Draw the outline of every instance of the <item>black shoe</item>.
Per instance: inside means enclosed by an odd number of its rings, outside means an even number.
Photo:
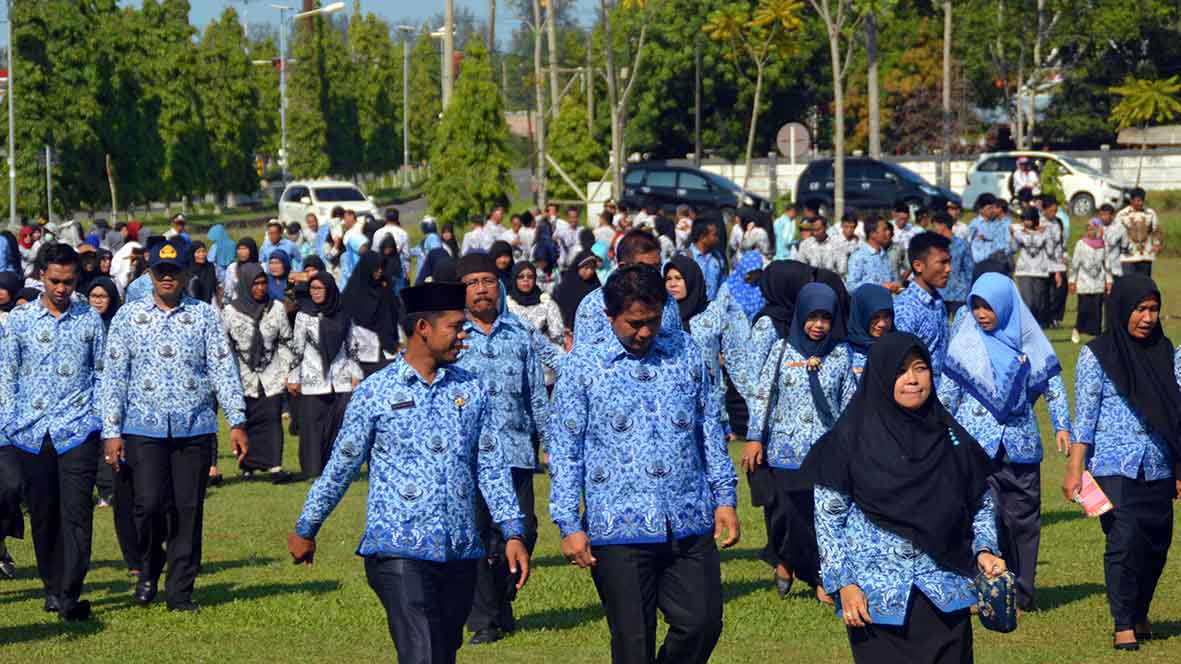
[[[195,613],[200,611],[200,606],[188,599],[174,602],[168,602],[168,610],[176,612],[188,612]]]
[[[488,628],[477,631],[471,638],[469,642],[470,645],[478,645],[494,643],[502,638],[500,631],[495,628]]]
[[[134,601],[141,606],[147,606],[152,603],[157,593],[157,582],[149,578],[145,575],[140,575],[135,584],[133,593]]]
[[[272,484],[277,485],[286,484],[292,482],[293,478],[292,474],[281,470],[270,473]]]
[[[16,578],[16,565],[10,554],[5,550],[0,556],[0,579],[13,580]]]
[[[773,580],[779,600],[785,599],[791,591],[794,580],[794,576],[790,576],[785,579],[778,574],[778,570],[776,567],[773,571]]]
[[[61,602],[58,596],[51,595],[47,595],[44,602],[43,610],[47,613],[58,613],[61,608]]]
[[[59,616],[66,621],[80,621],[89,619],[91,616],[91,605],[89,600],[66,600],[65,605],[59,612]]]
[[[1137,651],[1141,648],[1138,642],[1129,642],[1127,643],[1115,643],[1113,646],[1115,650],[1120,651]]]
[[[208,482],[208,486],[217,487],[221,487],[224,483],[224,477],[220,474],[209,476]]]

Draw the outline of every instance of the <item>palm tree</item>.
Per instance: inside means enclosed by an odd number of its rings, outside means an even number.
[[[1161,124],[1172,120],[1181,114],[1181,101],[1178,97],[1181,92],[1181,82],[1177,75],[1163,80],[1146,80],[1128,76],[1122,85],[1110,87],[1107,91],[1122,98],[1111,111],[1110,118],[1117,126],[1117,131],[1133,127],[1139,127],[1141,131],[1142,146],[1137,175],[1137,185],[1139,187],[1144,156],[1147,144],[1147,134],[1146,129],[1149,124]]]

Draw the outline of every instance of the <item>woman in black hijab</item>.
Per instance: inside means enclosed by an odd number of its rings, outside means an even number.
[[[495,241],[490,248],[489,253],[495,262],[497,271],[497,276],[500,281],[504,291],[507,292],[512,288],[511,277],[511,271],[513,264],[513,250],[511,245],[505,241]]]
[[[445,248],[437,248],[432,250],[427,254],[426,259],[422,262],[415,279],[415,285],[420,285],[427,282],[448,281],[444,279],[437,278],[436,272],[446,271],[445,265],[451,264],[452,268],[451,273],[454,274],[454,267],[455,260],[452,254],[448,252]]]
[[[117,288],[113,280],[106,276],[99,276],[92,280],[84,293],[92,307],[101,315],[105,329],[109,329],[110,324],[121,305],[121,299]]]
[[[444,223],[440,228],[440,238],[444,246],[444,250],[453,258],[457,259],[460,254],[460,247],[456,238],[453,224],[449,223]]]
[[[394,295],[383,277],[382,255],[377,252],[369,251],[362,254],[342,294],[342,309],[347,314],[360,337],[359,361],[366,377],[382,368],[393,359],[398,349],[399,337],[397,326],[399,308]]]
[[[562,273],[561,280],[557,287],[555,296],[560,310],[565,328],[568,334],[573,335],[576,313],[580,304],[587,295],[599,288],[601,284],[596,271],[599,265],[599,258],[588,250],[584,250],[577,255],[569,268]]]
[[[243,237],[236,243],[236,260],[227,266],[224,278],[223,297],[224,303],[229,303],[236,299],[239,292],[239,272],[244,266],[252,264],[259,264],[259,252],[256,241],[250,237]]]
[[[1120,650],[1135,650],[1140,639],[1151,638],[1150,605],[1167,557],[1173,530],[1173,500],[1181,496],[1181,480],[1176,471],[1181,459],[1181,375],[1171,342],[1164,334],[1160,322],[1162,299],[1159,287],[1148,277],[1132,273],[1117,280],[1107,301],[1107,320],[1103,333],[1080,350],[1076,371],[1076,415],[1068,469],[1061,488],[1068,501],[1086,489],[1083,471],[1087,469],[1115,508],[1099,517],[1106,540],[1104,567],[1108,601],[1115,627],[1114,646]]]
[[[23,280],[16,272],[0,272],[0,314],[6,314],[12,310],[16,305],[16,298],[23,285]],[[0,315],[0,320],[5,316]]]
[[[684,332],[691,332],[691,322],[694,317],[705,311],[709,304],[706,292],[703,273],[694,259],[682,254],[673,257],[664,267],[664,276],[667,291],[677,302]]]
[[[194,241],[189,248],[189,260],[190,280],[188,286],[188,293],[194,298],[203,302],[212,304],[217,293],[218,280],[214,264],[208,261],[208,251],[204,243],[199,241]]]
[[[995,506],[986,481],[993,465],[981,446],[947,413],[936,396],[928,350],[919,338],[907,333],[889,333],[873,344],[857,395],[833,428],[814,445],[800,471],[801,477],[815,486],[815,523],[824,587],[838,601],[855,662],[972,662],[971,608],[978,602],[972,578],[979,572],[993,578],[1006,572],[1006,563],[992,553],[997,550]]]

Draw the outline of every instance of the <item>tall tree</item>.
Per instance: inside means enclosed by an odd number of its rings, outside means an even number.
[[[622,185],[628,105],[637,81],[642,77],[641,68],[644,62],[645,47],[653,9],[660,4],[659,0],[600,0],[600,22],[603,34],[609,109],[611,121],[611,152],[612,186],[613,196],[617,198],[622,195]],[[616,62],[616,51],[621,45],[632,54],[626,85],[622,83],[621,71]],[[617,32],[616,23],[623,18],[632,18],[636,26],[634,44],[627,33]]]
[[[328,149],[328,127],[327,123],[328,99],[327,58],[326,49],[328,29],[323,18],[318,15],[296,21],[294,41],[291,51],[295,64],[286,63],[282,66],[289,66],[287,78],[288,92],[287,132],[288,136],[288,171],[297,178],[321,177],[328,174],[331,164]]]
[[[253,163],[254,154],[259,145],[258,116],[258,94],[253,82],[253,68],[246,50],[246,37],[236,10],[226,7],[219,20],[210,22],[197,49],[197,86],[204,111],[209,146],[208,183],[213,192],[221,196],[234,192],[251,192],[257,189],[258,182]]]
[[[424,30],[417,39],[411,52],[410,75],[410,97],[409,120],[411,161],[416,162],[425,161],[431,153],[435,140],[435,135],[442,109],[441,98],[441,66],[439,58],[428,31]]]
[[[514,187],[509,173],[512,165],[508,149],[508,131],[489,57],[480,39],[470,40],[452,101],[448,107],[440,124],[431,158],[431,176],[426,185],[426,193],[430,210],[444,222],[463,223],[473,215],[485,213],[497,204],[506,204]]]
[[[360,105],[368,102],[359,98],[362,91],[359,83],[368,73],[359,63],[360,42],[351,36],[351,24],[333,22],[327,18],[324,34],[326,94],[325,115],[327,126],[327,149],[332,173],[352,177],[361,172],[364,155],[360,123]],[[359,13],[359,3],[355,1],[354,20]]]
[[[570,93],[552,127],[552,141],[547,154],[561,167],[561,171],[552,181],[550,193],[555,199],[581,200],[586,194],[584,189],[588,183],[596,181],[601,177],[605,163],[604,152],[588,128],[586,104],[579,93]],[[577,186],[577,190],[571,188],[565,177],[570,178]]]
[[[808,0],[824,23],[829,46],[833,91],[833,133],[834,209],[832,213],[834,219],[839,219],[844,213],[845,153],[845,118],[844,87],[859,27],[864,15],[857,13],[854,0]]]
[[[356,91],[355,99],[360,145],[363,150],[359,166],[362,172],[377,173],[393,170],[401,161],[401,126],[402,49],[391,40],[390,25],[372,13],[362,16],[356,1],[349,29],[349,42],[353,51],[354,76],[350,84]]]

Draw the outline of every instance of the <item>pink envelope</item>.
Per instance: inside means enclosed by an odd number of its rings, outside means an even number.
[[[1083,508],[1086,514],[1092,517],[1099,516],[1113,509],[1113,505],[1093,477],[1089,471],[1083,471],[1081,490],[1076,494],[1075,499]]]

